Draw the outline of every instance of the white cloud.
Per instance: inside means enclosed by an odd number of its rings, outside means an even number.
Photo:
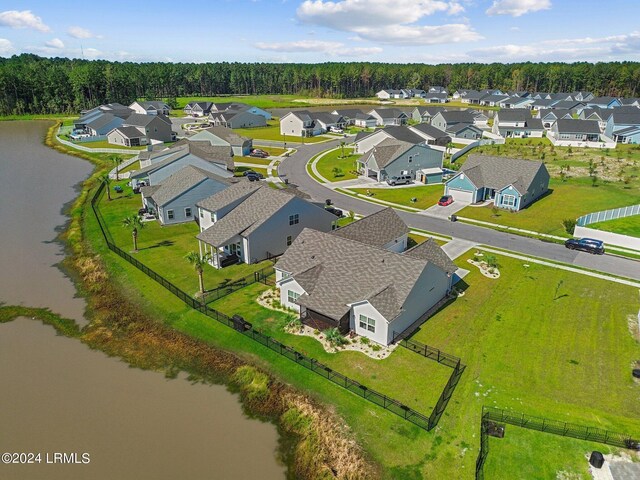
[[[83,49],[84,56],[88,59],[104,58],[104,54],[100,50],[93,48],[87,48]]]
[[[78,26],[71,26],[67,31],[68,35],[74,38],[80,39],[95,38],[102,38],[102,37],[93,33],[89,30]]]
[[[302,40],[300,41],[270,43],[260,42],[255,44],[255,47],[261,50],[292,53],[295,52],[308,52],[323,53],[332,56],[351,56],[355,57],[372,55],[383,52],[382,48],[376,47],[346,47],[343,43],[339,42],[312,40]]]
[[[466,23],[462,23],[426,26],[415,23],[426,17],[438,13],[456,15],[463,12],[464,8],[459,1],[425,0],[397,0],[391,4],[388,0],[343,0],[334,2],[323,0],[305,0],[297,10],[297,16],[300,21],[336,30],[357,33],[359,38],[383,43],[409,45],[424,45],[478,40],[483,38]]]
[[[6,26],[11,28],[22,29],[28,28],[40,31],[41,32],[49,32],[50,28],[42,22],[41,18],[36,16],[29,10],[20,11],[14,10],[0,12],[0,26]]]
[[[55,38],[45,42],[45,46],[50,47],[56,49],[63,49],[65,46],[63,42],[58,38]]]
[[[0,55],[7,55],[11,54],[14,50],[12,43],[8,40],[6,39],[0,38]]]
[[[518,17],[528,13],[548,9],[551,7],[551,0],[494,0],[492,6],[485,12],[489,15],[512,15],[510,16]]]

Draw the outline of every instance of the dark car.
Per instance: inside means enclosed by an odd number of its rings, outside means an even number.
[[[443,206],[447,206],[453,203],[454,200],[452,196],[450,195],[444,195],[446,196],[442,196],[438,202],[438,205]]]
[[[324,208],[326,209],[325,210],[339,217],[342,217],[343,215],[343,211],[339,209],[332,206],[328,206]]]
[[[264,178],[265,177],[261,174],[256,172],[253,172],[245,176],[247,177],[249,181],[253,182],[254,181],[258,181]]]
[[[589,253],[601,255],[605,253],[604,245],[602,241],[596,239],[584,238],[579,239],[570,239],[565,242],[565,246],[570,249],[583,251]]]
[[[256,175],[258,174],[255,171],[251,170],[247,170],[243,172],[243,176]]]

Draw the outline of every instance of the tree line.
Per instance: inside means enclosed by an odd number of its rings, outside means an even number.
[[[362,63],[358,62],[310,64],[242,63],[139,63],[40,57],[29,53],[0,59],[0,115],[22,114],[76,113],[103,103],[116,102],[128,104],[137,99],[174,99],[178,97],[214,96],[228,94],[240,95],[287,94],[334,98],[370,97],[383,88],[425,88],[431,85],[447,86],[451,92],[461,88],[566,92],[586,90],[598,95],[635,96],[640,94],[640,63],[633,62],[585,63],[543,63],[481,64],[469,63],[433,65],[415,64]]]

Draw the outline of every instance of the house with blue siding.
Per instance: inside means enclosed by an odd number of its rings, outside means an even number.
[[[470,155],[465,163],[457,174],[445,183],[445,195],[451,195],[456,202],[475,203],[492,200],[496,207],[515,211],[519,211],[547,193],[550,177],[545,165],[541,162],[513,158],[477,155]]]
[[[229,187],[230,181],[205,170],[190,165],[184,167],[158,184],[142,187],[141,192],[143,203],[143,207],[156,216],[161,225],[165,225],[181,223],[192,221],[196,218],[197,210],[196,203]]]
[[[605,135],[619,143],[638,143],[638,135],[636,131],[640,128],[640,109],[635,108],[633,112],[625,111],[618,112],[618,109],[614,109],[612,115],[608,118],[605,130]]]

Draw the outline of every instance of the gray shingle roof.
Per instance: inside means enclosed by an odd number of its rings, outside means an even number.
[[[383,247],[398,238],[409,233],[409,230],[406,224],[392,208],[388,207],[380,211],[333,231],[333,234],[356,241],[379,247]]]
[[[414,146],[414,144],[397,140],[392,138],[387,138],[366,153],[359,162],[366,163],[373,156],[379,169],[383,169],[386,165],[390,163],[402,154]]]
[[[120,133],[126,138],[130,139],[135,138],[139,138],[147,136],[135,127],[131,126],[125,126],[114,129],[114,130],[119,132]]]
[[[614,108],[613,119],[614,124],[633,125],[640,125],[640,109],[636,109],[639,111],[632,113],[622,112],[618,113]]]
[[[244,179],[233,185],[199,202],[195,205],[213,213],[249,195],[262,186],[259,182],[250,182]]]
[[[474,117],[472,113],[468,111],[464,110],[452,110],[450,111],[443,111],[439,113],[443,117],[447,124],[460,123],[473,123]]]
[[[231,129],[226,127],[219,126],[215,126],[206,129],[205,131],[209,132],[233,146],[242,146],[246,142],[250,140],[246,137],[240,135],[235,132]]]
[[[458,268],[447,254],[433,238],[430,238],[425,241],[411,248],[404,252],[405,255],[427,260],[437,266],[448,274],[454,273]]]
[[[150,115],[134,113],[130,115],[125,119],[124,124],[126,126],[133,126],[146,127],[150,123],[157,119],[164,121],[170,124],[170,120],[165,116],[161,114],[155,115]]]
[[[184,167],[162,181],[154,192],[150,196],[158,206],[164,205],[200,183],[207,179],[211,179],[227,184],[227,180],[212,173],[194,166],[190,165]]]
[[[107,125],[113,121],[117,117],[109,113],[104,113],[88,123],[87,122],[87,127],[89,127],[96,130],[101,128]]]
[[[594,120],[560,119],[558,119],[556,123],[557,128],[559,133],[573,133],[596,134],[600,134],[600,130],[598,122]]]
[[[300,273],[307,293],[298,299],[298,303],[338,321],[350,310],[349,304],[359,301],[369,300],[389,322],[402,312],[404,303],[408,298],[418,279],[427,266],[429,261],[400,254],[331,234],[305,228],[277,263],[277,268],[290,273],[296,281]]]
[[[376,108],[367,113],[380,115],[380,118],[392,118],[396,119],[407,115],[399,109],[393,108]]]
[[[466,174],[473,184],[478,188],[486,187],[494,189],[501,189],[509,185],[513,185],[521,194],[525,194],[528,190],[537,174],[542,169],[547,170],[542,162],[527,160],[503,157],[479,155],[470,155],[459,172]]]
[[[499,122],[510,122],[521,121],[525,122],[532,118],[531,114],[528,110],[520,109],[510,109],[506,110],[502,110],[497,113],[497,115]]]
[[[410,128],[417,130],[435,139],[447,137],[449,136],[443,131],[429,124],[422,123],[414,125]]]
[[[411,130],[408,126],[387,126],[383,131],[390,135],[394,138],[399,141],[415,144],[425,143],[425,139]]]

